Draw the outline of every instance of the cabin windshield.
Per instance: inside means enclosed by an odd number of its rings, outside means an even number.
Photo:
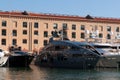
[[[13,52],[16,54],[27,55],[27,53],[26,52],[18,51]]]
[[[92,50],[95,50],[94,47],[93,47],[89,45],[78,45],[81,47],[94,51]]]
[[[93,47],[89,45],[78,45],[81,46],[83,48],[87,49],[96,53],[99,54],[99,52]]]

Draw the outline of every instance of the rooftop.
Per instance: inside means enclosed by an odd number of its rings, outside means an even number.
[[[36,13],[24,11],[23,12],[17,11],[0,11],[0,16],[7,16],[11,17],[9,16],[14,17],[23,17],[32,18],[47,19],[60,20],[75,21],[87,21],[92,22],[107,23],[113,23],[117,24],[115,23],[120,24],[120,18],[111,18],[99,17],[95,17],[88,15],[84,17],[80,16],[72,15],[64,15],[60,14],[62,15],[58,14],[53,14],[49,13],[51,14],[47,13]]]

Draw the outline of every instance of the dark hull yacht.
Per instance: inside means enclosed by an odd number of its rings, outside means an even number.
[[[27,54],[27,53],[20,51],[15,51],[14,53],[9,56],[6,62],[3,66],[8,67],[28,67],[32,61],[33,60],[33,56]]]
[[[6,51],[1,50],[0,55],[0,66],[3,67],[28,67],[32,61],[34,57],[34,56],[31,55],[26,52],[21,51],[19,48],[15,48],[11,47],[10,50],[10,52],[6,53],[4,52]]]
[[[97,64],[100,57],[99,51],[98,53],[96,50],[86,43],[82,43],[73,41],[63,40],[62,41],[58,40],[59,41],[53,41],[51,42],[45,47],[43,49],[37,57],[36,56],[35,64],[39,66],[49,67],[64,68],[73,68],[86,69],[90,69],[96,67],[96,63]]]

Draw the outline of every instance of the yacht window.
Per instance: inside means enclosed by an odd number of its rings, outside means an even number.
[[[67,57],[62,58],[65,60],[67,60]]]
[[[51,45],[49,46],[44,50],[49,51],[54,51],[55,50],[55,46]]]
[[[72,46],[71,49],[74,50],[78,50],[79,48]]]
[[[94,48],[88,45],[79,45],[80,47],[88,49],[92,49]]]
[[[114,46],[110,47],[113,49],[117,49],[118,48]]]
[[[51,45],[49,46],[44,50],[49,50],[47,51],[51,50],[49,51],[53,50],[58,51],[71,49],[74,50],[78,50],[80,48],[72,46],[67,46],[63,45],[65,46],[61,45],[57,45],[53,46],[55,45]]]
[[[115,49],[120,49],[120,47],[118,46],[113,46],[110,48]]]
[[[74,54],[71,56],[76,57],[82,57],[84,55],[82,54]]]
[[[99,46],[96,45],[93,47],[98,48],[110,48],[110,46],[101,46],[97,45]]]
[[[61,46],[57,45],[56,47],[55,45],[55,50],[64,50],[69,48],[66,46]]]
[[[60,47],[59,46],[55,46],[55,50],[60,50]]]
[[[64,59],[64,55],[62,54],[57,54],[57,58],[59,61],[63,61]]]
[[[88,45],[86,45],[86,48],[91,50],[93,51],[96,50],[92,47]]]

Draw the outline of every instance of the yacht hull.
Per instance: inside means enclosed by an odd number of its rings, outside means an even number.
[[[120,68],[120,55],[105,55],[107,56],[102,56],[99,60],[97,64],[97,67],[108,68]]]
[[[3,66],[6,67],[28,67],[32,61],[33,60],[33,56],[9,56],[6,62]]]
[[[89,57],[91,58],[85,57],[81,57],[83,58],[68,58],[67,60],[63,59],[64,60],[57,60],[55,59],[43,61],[43,60],[38,59],[35,61],[35,65],[37,65],[43,67],[59,68],[69,68],[82,69],[91,69],[95,68],[97,63],[99,59],[98,57],[93,57],[95,58]]]

